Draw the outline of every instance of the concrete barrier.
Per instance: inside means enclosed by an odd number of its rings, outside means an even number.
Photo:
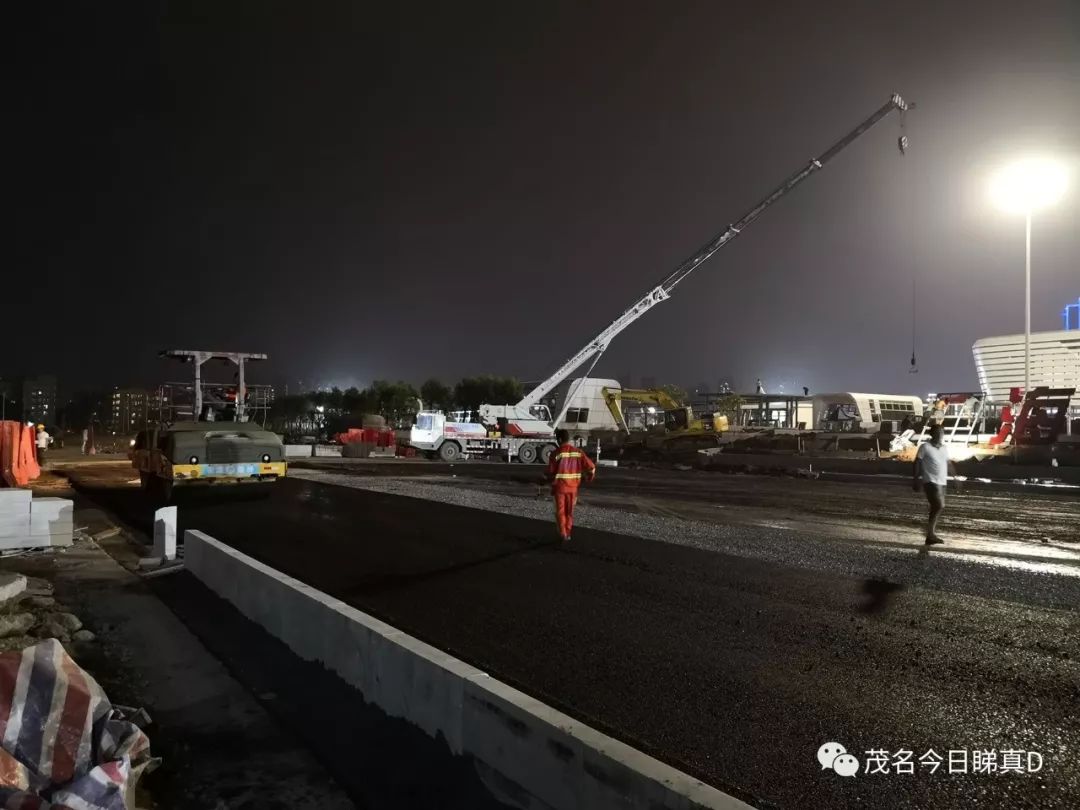
[[[285,458],[310,457],[313,455],[312,445],[304,444],[295,445],[287,444],[285,446]]]
[[[479,670],[196,530],[185,531],[185,563],[187,570],[304,659],[322,663],[390,716],[403,718],[433,736],[442,735],[454,755],[472,755],[483,780],[500,799],[529,810],[696,810],[700,808],[747,810],[750,806],[595,730],[493,678]]]

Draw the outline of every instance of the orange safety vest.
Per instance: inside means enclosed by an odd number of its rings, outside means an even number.
[[[590,482],[595,475],[596,468],[593,461],[581,450],[570,443],[566,443],[558,448],[551,456],[547,468],[548,477],[553,481],[553,491],[577,490],[584,474]]]

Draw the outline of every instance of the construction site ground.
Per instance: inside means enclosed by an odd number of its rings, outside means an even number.
[[[58,601],[46,610],[69,610],[93,637],[62,641],[69,652],[98,682],[114,704],[146,709],[152,723],[144,729],[150,737],[152,754],[163,762],[139,784],[138,807],[184,810],[248,810],[267,808],[350,808],[358,806],[315,755],[271,712],[275,695],[248,691],[168,606],[173,588],[165,579],[145,580],[133,573],[140,555],[145,553],[144,536],[128,527],[118,527],[116,519],[70,488],[65,477],[47,469],[33,486],[36,494],[72,498],[75,502],[74,523],[80,530],[74,546],[46,549],[0,558],[0,571],[23,574]],[[19,638],[5,638],[7,650]],[[106,463],[102,469],[118,469],[118,465]]]
[[[762,807],[961,807],[1071,807],[1080,789],[1080,721],[1074,712],[1080,693],[1080,500],[1074,492],[976,486],[950,496],[942,530],[948,545],[928,551],[921,546],[925,502],[903,478],[860,481],[807,480],[685,471],[602,469],[595,485],[584,492],[572,543],[555,544],[548,500],[536,467],[508,464],[314,460],[292,465],[290,479],[268,487],[181,493],[180,528],[197,528],[487,671],[627,742]],[[1023,749],[1040,753],[1046,765],[1037,774],[869,775],[847,780],[822,772],[815,755],[820,744],[835,740],[854,750]],[[80,491],[139,531],[149,529],[151,509],[126,464],[83,464],[67,473]],[[347,712],[326,717],[324,735],[361,735]],[[187,573],[165,578],[193,595],[202,587]],[[444,799],[476,789],[459,772]],[[211,599],[215,617],[232,615]]]

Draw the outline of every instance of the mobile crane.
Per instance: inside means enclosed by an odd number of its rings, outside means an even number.
[[[463,423],[448,423],[440,412],[421,412],[411,434],[411,445],[447,460],[474,453],[503,452],[524,462],[545,461],[554,447],[553,430],[562,420],[577,391],[576,387],[565,399],[557,417],[553,419],[543,400],[557,386],[588,361],[593,360],[581,381],[587,378],[614,338],[656,305],[668,299],[675,287],[722,247],[735,238],[768,208],[816,172],[876,124],[895,110],[900,114],[902,127],[905,113],[914,106],[894,93],[884,104],[823,153],[792,174],[732,224],[701,247],[619,316],[546,379],[513,405],[482,404],[478,411],[482,427],[465,428]],[[897,142],[902,154],[908,147],[907,135],[901,134]],[[471,434],[463,443],[462,434]]]

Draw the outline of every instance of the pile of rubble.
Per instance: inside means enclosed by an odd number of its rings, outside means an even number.
[[[0,573],[0,652],[24,649],[45,638],[54,638],[63,643],[76,642],[84,643],[94,641],[94,634],[83,627],[81,620],[57,601],[53,595],[53,585],[46,580],[10,573]]]

